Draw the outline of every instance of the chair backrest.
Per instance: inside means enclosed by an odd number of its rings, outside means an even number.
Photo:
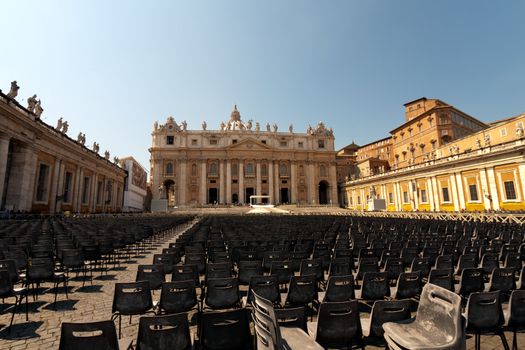
[[[287,284],[292,276],[294,275],[293,266],[292,268],[291,262],[283,261],[272,261],[271,265],[270,274],[273,275],[277,276],[278,280],[280,284]]]
[[[428,276],[430,269],[430,263],[428,258],[424,257],[415,257],[412,262],[411,267],[411,272],[421,272],[421,276]]]
[[[139,323],[139,327],[137,339],[136,350],[172,349],[180,350],[191,349],[192,346],[188,320],[186,312],[175,314],[156,316],[141,316]]]
[[[179,261],[176,261],[177,255],[168,253],[169,254],[154,254],[153,257],[153,264],[161,264],[163,267],[165,275],[166,274],[171,274],[173,271],[173,266]],[[180,257],[178,259],[180,262]]]
[[[184,265],[177,265],[173,267],[172,277],[171,280],[176,281],[193,280],[195,287],[200,287],[200,282],[198,269],[198,265],[189,264]]]
[[[358,300],[339,302],[325,302],[320,305],[319,309],[316,336],[316,341],[324,347],[342,347],[347,346],[356,339],[361,339],[362,333],[359,316],[358,305]]]
[[[51,258],[33,258],[30,265],[27,270],[27,278],[30,280],[47,280],[53,278],[54,268],[54,264]]]
[[[330,261],[329,270],[329,276],[345,276],[351,274],[352,274],[352,265],[353,267],[352,259],[348,258],[334,258]]]
[[[398,279],[396,287],[396,293],[395,298],[398,299],[414,298],[420,294],[422,287],[422,279],[420,270],[415,272],[405,272],[401,273]]]
[[[435,329],[440,331],[435,333],[429,332],[429,337],[432,336],[454,340],[455,345],[448,348],[458,348],[463,340],[463,330],[461,297],[455,293],[444,288],[438,286],[428,282],[424,287],[421,293],[415,322],[417,327],[422,327],[422,329]]]
[[[232,273],[232,271],[231,264],[226,262],[227,263],[221,262],[223,263],[207,263],[206,270],[206,279],[217,278],[227,278],[231,277]]]
[[[516,284],[514,276],[516,271],[512,268],[494,268],[491,274],[489,285],[489,291],[499,291],[502,293],[509,293],[516,288]]]
[[[13,283],[17,282],[19,278],[19,275],[15,260],[11,259],[7,259],[3,260],[0,260],[0,270],[4,270],[8,271],[12,284]]]
[[[62,323],[59,350],[88,350],[97,349],[118,350],[119,346],[114,321],[99,321],[101,322],[83,323]]]
[[[494,292],[479,292],[471,293],[468,299],[466,310],[467,320],[467,330],[477,331],[478,330],[490,330],[503,325],[504,324],[504,320],[499,290]]]
[[[286,299],[286,304],[295,305],[305,305],[310,303],[318,299],[317,294],[317,284],[315,275],[311,274],[312,275],[296,276],[292,276],[290,279],[290,283],[287,294]]]
[[[254,333],[256,341],[256,349],[259,350],[276,350],[277,348],[274,343],[272,339],[272,334],[267,329],[260,325],[256,323],[255,322],[254,329]]]
[[[205,297],[205,305],[215,309],[223,309],[237,306],[240,302],[239,285],[237,278],[212,278],[207,281]]]
[[[276,276],[252,276],[249,283],[248,292],[248,302],[252,303],[254,297],[253,294],[254,292],[263,298],[268,300],[274,304],[280,304],[280,297],[279,282]]]
[[[362,279],[365,273],[370,272],[379,272],[378,258],[373,256],[371,257],[365,257],[360,259],[359,262],[358,269],[356,277],[358,280]]]
[[[263,269],[261,260],[241,260],[238,264],[238,268],[239,272],[238,275],[239,283],[242,285],[249,285],[251,276],[256,276],[263,275]]]
[[[403,300],[378,300],[374,302],[370,317],[370,326],[369,337],[383,337],[384,331],[382,325],[387,322],[395,322],[411,319],[411,308],[412,302],[408,298]]]
[[[390,292],[388,276],[386,272],[366,272],[363,277],[363,280],[361,290],[361,299],[366,300],[379,300],[383,299],[388,296],[390,296]]]
[[[514,290],[511,294],[509,302],[509,310],[507,324],[510,327],[525,327],[525,290]]]
[[[307,332],[307,321],[306,308],[303,306],[299,307],[289,308],[280,308],[274,309],[275,314],[277,322],[280,327],[295,327],[300,328]]]
[[[316,277],[316,281],[320,281],[324,280],[324,272],[322,264],[322,261],[319,259],[304,259],[301,261],[300,270],[300,275],[305,275],[314,274]]]
[[[193,281],[189,280],[184,281],[164,282],[162,285],[160,300],[159,305],[160,309],[168,313],[175,313],[186,312],[190,310],[198,304],[195,286]]]
[[[222,350],[225,349],[244,349],[250,345],[251,341],[251,336],[249,326],[248,317],[246,309],[235,309],[235,310],[219,312],[220,311],[208,312],[202,312],[199,334],[202,348],[211,350],[218,349]]]
[[[481,259],[481,266],[483,270],[484,274],[491,274],[493,269],[499,267],[499,262],[498,255],[495,253],[484,253]]]
[[[482,268],[466,268],[462,270],[460,281],[460,285],[459,294],[463,296],[467,296],[474,292],[480,292],[484,290],[483,272]]]
[[[152,299],[150,286],[148,281],[137,281],[139,282],[127,283],[115,283],[115,288],[112,309],[112,313],[118,312],[124,315],[135,315],[144,313],[152,308]]]
[[[160,289],[161,285],[165,280],[164,266],[159,264],[157,265],[138,265],[138,268],[136,276],[136,281],[149,281],[151,289]]]
[[[185,265],[196,265],[198,270],[199,274],[203,274],[205,272],[206,266],[206,255],[203,253],[186,253],[185,258]]]
[[[345,276],[333,276],[329,277],[323,302],[338,302],[354,300],[355,298],[355,285],[353,275],[347,275]]]
[[[12,295],[13,289],[11,278],[8,270],[0,270],[0,298],[8,297]]]
[[[391,280],[397,280],[399,276],[403,271],[404,273],[404,268],[402,259],[398,257],[390,257],[386,259],[385,266],[383,271],[387,272],[388,278]]]
[[[450,291],[454,291],[454,274],[452,268],[444,268],[442,269],[431,269],[429,275],[428,282],[446,289]]]
[[[444,269],[454,269],[454,260],[453,256],[449,254],[444,254],[446,255],[441,255],[437,256],[435,264],[435,268],[439,270]]]

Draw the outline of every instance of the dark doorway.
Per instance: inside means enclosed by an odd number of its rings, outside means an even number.
[[[263,198],[261,199],[262,203],[263,204],[269,204],[269,199],[267,198]],[[266,196],[268,194],[264,193],[262,194]]]
[[[280,201],[282,204],[290,202],[289,201],[289,192],[288,188],[281,188],[280,192],[281,194],[281,201]]]
[[[232,195],[232,203],[237,204],[238,202],[238,195],[239,194],[235,193],[233,194]]]
[[[164,189],[161,193],[161,199],[167,199],[168,201],[168,206],[174,206],[176,202],[175,189],[175,184],[173,180],[169,179],[163,183]]]
[[[208,204],[216,204],[218,201],[218,189],[216,188],[209,188],[208,191]]]
[[[255,193],[254,188],[250,187],[249,187],[245,189],[245,201],[246,203],[250,203],[250,196],[254,195]]]
[[[321,181],[319,184],[319,204],[328,204],[328,183],[325,181]]]

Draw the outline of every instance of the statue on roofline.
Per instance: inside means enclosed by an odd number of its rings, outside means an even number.
[[[27,108],[29,111],[29,112],[33,113],[36,105],[37,103],[37,98],[36,100],[37,95],[35,93],[34,95],[28,98],[27,101],[28,104]]]
[[[18,94],[19,86],[18,87],[17,82],[16,80],[12,82],[11,81],[11,85],[9,93],[7,95],[8,98],[15,99]]]

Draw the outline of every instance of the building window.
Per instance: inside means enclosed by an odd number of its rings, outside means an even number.
[[[83,188],[82,197],[81,199],[83,204],[87,204],[88,203],[89,189],[90,178],[88,177],[84,177],[83,182]]]
[[[72,198],[71,194],[72,186],[72,180],[73,174],[70,172],[65,172],[64,186],[63,193],[63,202],[66,203],[70,203]]]
[[[280,141],[280,147],[287,147],[287,141]]]
[[[320,176],[322,177],[326,177],[327,175],[326,167],[323,165],[321,165],[320,168],[319,173],[320,171]]]
[[[479,201],[478,193],[477,189],[477,185],[475,184],[470,184],[469,187],[470,201]]]
[[[216,139],[210,139],[209,142],[210,145],[216,145],[218,144],[218,140]]]
[[[262,140],[261,141],[263,144],[267,144],[267,141],[266,140]]]
[[[211,162],[209,166],[209,175],[214,175],[215,177],[218,173],[218,167],[216,162]]]
[[[403,193],[403,203],[409,203],[408,193],[409,192],[405,191]]]
[[[245,169],[245,171],[246,175],[254,175],[254,167],[253,163],[247,163]]]
[[[426,189],[421,189],[420,192],[421,203],[427,203],[428,201]]]
[[[107,191],[107,198],[106,202],[107,204],[111,204],[112,200],[112,182],[109,180],[108,180],[106,185]]]
[[[286,176],[290,175],[288,173],[288,168],[286,164],[281,164],[280,167],[280,176]]]
[[[393,197],[393,193],[391,192],[388,193],[389,204],[393,204],[394,202]]]
[[[361,202],[360,196],[357,196],[357,204],[359,204],[360,206]]]
[[[97,185],[97,189],[96,204],[99,205],[102,203],[103,191],[103,183],[102,181],[98,181]]]
[[[165,169],[165,174],[166,176],[170,176],[173,175],[173,163],[167,163]]]
[[[515,190],[514,181],[504,181],[504,185],[506,200],[516,200],[517,198],[516,192]]]
[[[502,128],[500,131],[500,136],[503,137],[507,136],[507,132],[506,128]]]
[[[50,168],[48,165],[44,164],[40,164],[39,168],[36,195],[36,201],[42,202],[47,201],[48,193],[48,186],[49,172]]]
[[[442,190],[442,201],[445,202],[450,202],[449,192],[447,187],[443,187]]]
[[[298,142],[298,148],[304,148],[304,143],[302,142]]]
[[[174,143],[174,136],[170,136],[172,135],[166,137],[166,144],[169,145],[173,145]]]
[[[267,165],[265,164],[261,164],[261,176],[268,176]]]
[[[318,148],[320,149],[324,149],[325,147],[325,141],[323,140],[318,140]]]
[[[198,140],[196,139],[192,139],[191,142],[192,147],[193,146],[197,146],[198,144]]]
[[[237,144],[238,140],[237,139],[233,139],[232,142],[232,144]]]

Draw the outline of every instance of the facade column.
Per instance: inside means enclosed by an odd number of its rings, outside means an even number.
[[[494,167],[490,167],[486,169],[487,171],[487,179],[489,187],[493,207],[492,209],[496,210],[500,210],[499,201],[499,197],[495,178]]]
[[[23,172],[22,174],[21,199],[20,203],[21,205],[20,210],[31,211],[34,196],[35,186],[35,180],[37,164],[37,152],[35,148],[31,146],[25,148]]]
[[[462,179],[461,173],[455,173],[456,185],[458,193],[459,205],[460,210],[466,209],[466,204]]]
[[[225,188],[224,184],[225,180],[225,173],[224,160],[220,159],[222,160],[219,160],[219,204],[224,204],[225,202]]]
[[[180,206],[184,206],[187,204],[186,199],[187,179],[186,175],[187,169],[187,164],[186,159],[181,159],[178,161],[179,169],[179,173],[177,177],[178,183],[177,188],[178,186],[178,195],[176,199],[176,203]]]
[[[58,189],[59,184],[60,168],[61,168],[62,160],[58,158],[55,160],[55,164],[53,168],[53,176],[51,182],[50,189],[49,194],[50,192],[49,203],[49,211],[50,215],[55,213],[57,198],[59,191],[59,187]]]
[[[274,187],[275,199],[277,203],[280,203],[281,200],[280,195],[280,189],[281,185],[280,178],[279,172],[280,174],[280,165],[278,161],[276,163],[275,161],[274,174],[275,178],[274,179]]]
[[[440,209],[440,196],[438,188],[437,180],[435,176],[434,175],[431,179],[432,187],[433,191],[434,205],[434,209],[435,211],[439,211]]]
[[[308,202],[311,204],[318,204],[317,197],[317,186],[315,186],[315,171],[314,164],[311,160],[307,165],[308,171],[307,169],[308,189]]]
[[[268,162],[268,178],[269,186],[268,195],[270,196],[269,203],[271,204],[275,204],[274,189],[274,183],[273,166],[273,162],[274,161],[270,160]]]
[[[490,189],[488,183],[485,169],[480,169],[479,173],[481,186],[480,193],[481,196],[484,204],[484,208],[487,210],[491,210],[491,204]]]
[[[238,195],[239,199],[239,203],[243,204],[245,203],[245,199],[244,178],[244,163],[242,159],[241,160],[240,158],[238,168],[239,166],[238,173],[239,179],[238,183],[239,187],[239,193]]]
[[[72,203],[74,212],[78,212],[80,208],[81,192],[81,180],[82,176],[83,168],[79,166],[76,171],[75,174],[75,178],[73,192],[73,198]]]
[[[330,200],[330,204],[336,205],[337,207],[338,203],[337,186],[337,181],[336,168],[335,164],[330,164],[328,169],[329,169],[330,188],[331,190]]]
[[[397,211],[402,211],[403,205],[401,190],[399,182],[395,182],[394,185],[395,198]]]
[[[0,210],[4,205],[3,200],[4,196],[7,167],[7,162],[9,150],[10,138],[2,135],[0,138]]]
[[[519,174],[519,180],[520,178],[519,184],[515,184],[521,186],[521,188],[518,188],[518,190],[521,196],[519,197],[524,198],[525,198],[525,164],[521,163],[523,164],[519,164],[518,168]]]
[[[260,161],[257,161],[256,166],[256,195],[260,195],[262,194],[261,174],[261,165]]]
[[[297,201],[297,166],[295,161],[291,161],[291,174],[290,179],[291,185],[290,183],[291,195],[291,203],[296,205]]]
[[[159,188],[162,184],[161,183],[161,172],[163,171],[162,166],[161,160],[160,159],[156,159],[151,161],[154,163],[153,177],[152,181],[153,181],[151,190],[153,199],[160,199],[160,195]]]
[[[431,212],[435,210],[435,208],[434,193],[431,180],[430,178],[427,178],[426,182],[427,184],[427,199],[429,203]]]
[[[231,187],[232,183],[231,164],[231,160],[229,159],[228,159],[226,165],[226,198],[225,202],[228,204],[232,203],[232,191]]]
[[[201,172],[200,177],[201,183],[200,188],[201,186],[200,193],[200,201],[202,205],[203,205],[207,203],[207,175],[207,165],[205,160],[203,160],[201,164]]]

